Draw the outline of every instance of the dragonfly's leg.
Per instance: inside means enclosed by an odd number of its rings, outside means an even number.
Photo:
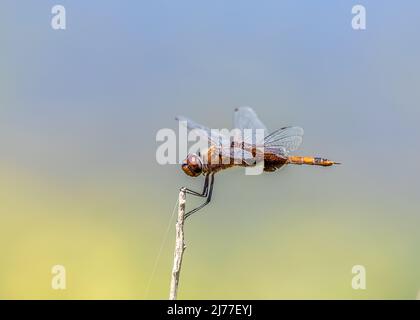
[[[197,192],[193,190],[186,188],[185,189],[186,193],[189,194],[200,197],[207,197],[208,191],[209,174],[208,173],[205,177],[205,180],[202,193]]]
[[[210,186],[208,190],[208,195],[206,200],[203,204],[196,208],[190,211],[185,214],[185,219],[192,215],[194,213],[198,211],[208,204],[211,201],[213,188],[214,180],[214,174],[211,174],[210,180],[211,178]]]

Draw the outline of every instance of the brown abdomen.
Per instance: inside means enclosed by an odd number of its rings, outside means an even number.
[[[270,153],[265,153],[264,156],[264,171],[269,172],[271,172],[275,171],[283,166],[287,163],[287,158],[274,154]]]

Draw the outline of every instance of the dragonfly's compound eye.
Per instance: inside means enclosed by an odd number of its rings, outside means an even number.
[[[185,173],[190,176],[195,177],[199,176],[202,172],[202,164],[201,160],[197,155],[193,154],[189,154],[187,158],[182,165],[182,168]]]

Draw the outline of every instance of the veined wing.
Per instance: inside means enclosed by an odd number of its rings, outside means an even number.
[[[241,140],[251,144],[262,144],[264,141],[264,137],[268,132],[266,127],[258,117],[254,110],[249,107],[242,107],[235,109],[234,116],[234,129],[240,129],[241,134],[243,135]],[[257,135],[257,129],[264,130],[261,135]],[[252,130],[245,130],[250,129]]]
[[[221,154],[225,157],[227,157],[234,160],[235,161],[234,163],[240,164],[244,162],[250,165],[255,163],[256,159],[253,155],[250,149],[248,150],[244,148],[223,148]],[[263,156],[262,154],[260,157]]]
[[[221,133],[214,130],[213,131],[209,128],[194,121],[186,117],[182,116],[177,116],[175,119],[179,121],[181,124],[186,125],[187,128],[189,132],[194,130],[195,133],[203,139],[207,139],[208,142],[212,145],[217,146],[215,147],[220,147],[226,139],[231,140],[226,136],[221,134]]]
[[[182,116],[177,116],[176,119],[186,126],[189,131],[193,131],[202,139],[209,142],[210,146],[208,147],[213,147],[222,157],[231,159],[235,160],[236,163],[240,163],[242,161],[249,162],[253,161],[252,153],[246,150],[239,148],[233,148],[231,142],[231,137],[223,134],[219,131],[213,130],[190,119],[186,117]]]
[[[299,147],[302,142],[303,138],[304,130],[300,127],[292,126],[294,127],[285,127],[277,130],[265,137],[264,142],[264,146],[265,150],[278,153],[287,156],[290,151],[294,151]]]

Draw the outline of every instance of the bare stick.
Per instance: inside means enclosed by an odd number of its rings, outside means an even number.
[[[186,192],[185,188],[181,188],[179,194],[178,219],[176,225],[176,239],[174,255],[174,260],[171,278],[170,292],[169,296],[169,300],[176,300],[178,288],[183,254],[186,247],[184,240],[184,220],[186,197]]]

